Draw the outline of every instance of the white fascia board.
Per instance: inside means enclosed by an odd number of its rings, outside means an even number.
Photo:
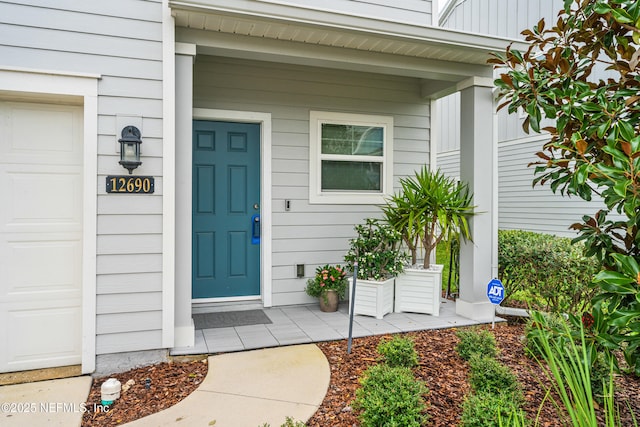
[[[198,45],[198,53],[204,54],[288,63],[311,66],[325,67],[355,71],[384,73],[419,78],[427,78],[455,82],[470,76],[493,76],[492,68],[487,65],[470,64],[397,55],[318,45],[310,45],[294,42],[222,33],[218,33],[179,28],[177,36],[184,42],[194,43]]]

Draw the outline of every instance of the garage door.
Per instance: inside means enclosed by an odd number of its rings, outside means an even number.
[[[0,373],[40,368],[81,364],[82,198],[82,107],[32,103],[0,101]]]

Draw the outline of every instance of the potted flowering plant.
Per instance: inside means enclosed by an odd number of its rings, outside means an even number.
[[[475,214],[472,203],[473,197],[466,184],[459,183],[455,180],[446,176],[440,171],[431,171],[425,166],[412,177],[401,179],[401,191],[389,199],[387,203],[382,209],[389,224],[400,234],[411,255],[411,265],[404,269],[404,273],[396,280],[394,312],[406,311],[439,315],[439,310],[441,293],[442,265],[431,264],[432,253],[440,242],[456,235],[467,241],[471,237],[467,218]],[[425,252],[422,264],[418,264],[417,255],[420,248]]]
[[[354,314],[361,314],[374,316],[380,320],[386,314],[393,311],[394,285],[396,276],[402,272],[407,256],[400,250],[402,235],[387,223],[376,219],[369,218],[362,224],[356,226],[357,237],[350,240],[350,248],[344,258],[353,272],[354,263],[358,262],[358,269],[354,307]],[[352,286],[352,279],[350,278],[350,286]]]
[[[313,297],[319,298],[320,304],[321,311],[337,311],[339,300],[344,297],[344,294],[347,287],[346,270],[339,265],[325,265],[317,268],[315,274],[315,278],[307,280],[307,286],[305,290],[307,294]]]

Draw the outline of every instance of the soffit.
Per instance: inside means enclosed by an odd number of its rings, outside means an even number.
[[[197,54],[248,59],[410,77],[421,80],[421,97],[436,99],[459,90],[459,85],[470,79],[475,82],[476,77],[492,80],[493,70],[486,62],[492,52],[502,52],[510,43],[518,50],[527,50],[527,45],[520,41],[427,26],[413,25],[372,18],[278,6],[274,9],[264,0],[169,0],[176,27],[176,41],[197,45]]]
[[[380,19],[359,17],[342,14],[273,5],[260,2],[214,0],[191,1],[169,0],[177,27],[206,31],[313,45],[346,49],[474,65],[485,65],[490,53],[502,51],[513,41],[519,49],[527,48],[521,41],[468,33],[435,27],[404,24]]]

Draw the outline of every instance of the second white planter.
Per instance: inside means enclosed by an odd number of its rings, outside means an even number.
[[[393,303],[394,299],[394,287],[395,277],[382,282],[358,279],[356,282],[356,291],[354,309],[354,314],[373,316],[381,320],[385,314],[392,312],[394,307]],[[352,294],[353,280],[349,277],[349,298]],[[349,307],[351,311],[351,303]]]
[[[395,289],[395,312],[410,312],[428,314],[439,316],[442,280],[443,265],[431,265],[431,269],[425,269],[407,268],[396,278]]]

